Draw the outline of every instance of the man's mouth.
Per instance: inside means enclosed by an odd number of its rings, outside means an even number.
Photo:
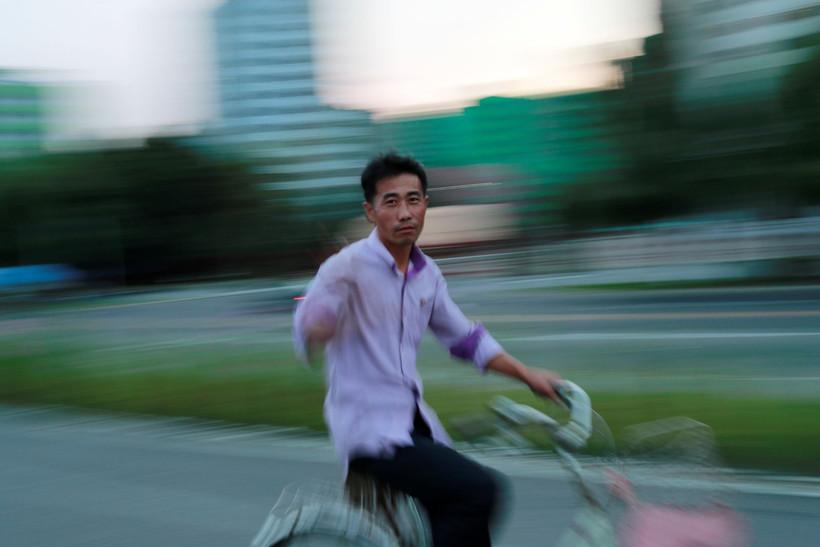
[[[413,226],[403,226],[405,227],[400,227],[397,231],[400,233],[409,232],[413,232],[417,229]]]

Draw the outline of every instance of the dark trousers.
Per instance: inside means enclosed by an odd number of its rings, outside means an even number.
[[[416,498],[423,506],[428,516],[434,547],[487,547],[491,546],[490,523],[495,512],[499,495],[499,481],[491,471],[472,460],[447,447],[432,442],[429,428],[417,411],[412,438],[415,445],[397,448],[392,458],[357,457],[350,462],[350,470],[368,475],[376,480]]]

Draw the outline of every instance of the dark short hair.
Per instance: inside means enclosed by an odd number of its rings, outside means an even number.
[[[405,174],[416,175],[420,180],[423,192],[427,193],[427,175],[422,165],[412,157],[398,154],[394,151],[380,154],[371,160],[362,172],[361,179],[361,184],[365,200],[371,202],[376,193],[377,183],[382,180]]]

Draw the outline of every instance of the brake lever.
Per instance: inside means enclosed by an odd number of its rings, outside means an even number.
[[[569,389],[563,382],[558,382],[553,385],[554,391],[560,401],[564,406],[567,410],[571,411],[573,405],[571,400],[569,396]]]

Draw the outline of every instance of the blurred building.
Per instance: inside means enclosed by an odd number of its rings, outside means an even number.
[[[37,85],[16,79],[0,71],[0,158],[37,153],[41,151],[45,135],[45,121],[43,107],[42,89]]]
[[[788,143],[793,128],[784,118],[782,92],[784,80],[797,65],[805,62],[820,45],[820,4],[813,0],[663,0],[661,10],[670,71],[674,71],[674,103],[681,126],[693,135],[682,158],[736,157],[774,153]]]
[[[680,70],[678,96],[682,108],[693,108],[718,103],[765,103],[777,98],[781,80],[791,67],[807,59],[811,52],[818,44],[820,33],[820,4],[815,0],[663,0],[662,5],[664,20],[664,32],[670,36],[671,60]]]
[[[429,167],[439,170],[437,186],[454,186],[446,180],[447,172],[456,177],[462,202],[485,203],[491,201],[506,201],[514,204],[523,221],[540,221],[550,210],[550,198],[561,186],[596,176],[618,165],[619,157],[614,139],[615,128],[607,121],[607,112],[618,99],[614,91],[595,91],[544,97],[488,97],[456,114],[412,117],[386,120],[379,125],[381,139],[387,145],[415,155]],[[495,173],[489,181],[477,174],[485,166]],[[472,166],[473,176],[467,170],[454,168]],[[491,182],[495,185],[488,193],[486,186]]]
[[[214,13],[220,118],[211,131],[210,144],[233,150],[252,161],[263,182],[273,190],[287,191],[306,207],[317,206],[320,214],[344,214],[344,207],[328,208],[327,205],[359,204],[358,177],[363,166],[375,150],[374,132],[367,112],[337,109],[322,104],[316,93],[309,0],[229,0]]]

